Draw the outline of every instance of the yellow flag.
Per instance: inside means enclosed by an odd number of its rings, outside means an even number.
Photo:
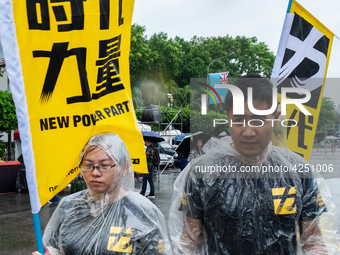
[[[134,1],[120,0],[115,1],[105,0],[2,0],[0,4],[0,22],[4,53],[12,91],[18,114],[19,129],[23,144],[23,152],[30,192],[35,194],[36,206],[32,206],[33,213],[60,191],[80,172],[78,165],[79,155],[83,147],[90,137],[97,133],[108,132],[118,133],[125,142],[130,153],[135,171],[145,173],[147,170],[143,139],[138,127],[132,102],[129,72],[129,59],[131,24]]]
[[[281,94],[280,90],[285,87],[290,88],[302,88],[308,90],[311,94],[311,98],[303,105],[311,115],[306,115],[295,105],[291,104],[287,105],[287,111],[286,115],[287,123],[287,140],[289,149],[299,154],[308,161],[312,150],[316,130],[321,106],[322,98],[329,60],[333,38],[333,33],[329,30],[299,4],[293,0],[286,16],[278,50],[272,74],[272,79],[274,86],[278,88],[279,93]],[[287,98],[294,99],[302,99],[306,96],[302,94],[288,94]],[[279,100],[281,103],[281,95],[279,95]]]

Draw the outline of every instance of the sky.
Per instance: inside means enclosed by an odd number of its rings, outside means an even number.
[[[155,33],[163,32],[168,34],[169,39],[178,36],[188,41],[195,35],[205,37],[215,37],[228,35],[233,37],[240,36],[252,37],[256,36],[260,42],[266,43],[271,51],[276,54],[288,5],[288,0],[258,0],[256,1],[248,0],[173,0],[169,1],[161,0],[135,0],[135,4],[132,23],[145,26],[148,37]],[[331,31],[340,38],[340,0],[297,0],[300,4]],[[324,96],[331,97],[337,107],[340,103],[340,40],[334,37],[327,75],[327,79],[324,92]]]

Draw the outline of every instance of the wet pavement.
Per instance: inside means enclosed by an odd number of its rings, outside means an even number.
[[[27,255],[36,250],[36,245],[35,236],[28,193],[8,193],[4,194],[0,194],[0,255]],[[310,164],[321,164],[333,165],[333,172],[328,171],[323,174],[325,181],[329,187],[335,204],[337,208],[338,222],[337,221],[338,229],[340,229],[340,150],[331,153],[330,149],[325,149],[321,148],[318,153],[314,148],[311,157]],[[180,172],[180,169],[168,169],[160,176],[155,175],[154,178],[156,193],[155,191],[156,198],[151,200],[161,211],[167,220],[168,218],[174,181]],[[57,203],[44,205],[39,213],[42,230],[44,230],[47,224],[49,219],[56,207]],[[135,191],[140,193],[142,182],[136,180],[135,185]],[[71,193],[70,191],[65,190],[59,194],[61,198]],[[149,190],[145,192],[148,194]]]
[[[340,178],[340,148],[339,148],[335,151],[330,148],[313,148],[309,162],[311,166],[314,173],[320,173],[322,177],[326,179],[335,178]]]
[[[34,230],[33,221],[29,199],[29,194],[24,192],[25,193],[12,193],[0,194],[0,255],[28,255],[37,250]],[[154,175],[155,191],[155,198],[150,200],[159,208],[167,221],[170,208],[173,184],[180,171],[179,169],[166,169],[161,176]],[[41,226],[42,230],[44,230],[58,203],[44,205],[39,213]],[[139,193],[142,186],[142,182],[135,179],[135,191]],[[70,191],[66,189],[59,194],[59,198],[69,195]],[[146,193],[149,194],[149,183]]]

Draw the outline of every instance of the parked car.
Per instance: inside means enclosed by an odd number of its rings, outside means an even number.
[[[168,163],[168,166],[174,166],[174,159],[172,158],[173,157],[167,154],[161,153],[159,154],[160,156],[160,164],[158,164],[162,167],[166,166]]]
[[[176,152],[174,147],[170,144],[167,142],[163,141],[161,142],[155,143],[152,145],[156,148],[159,148],[160,157],[162,153],[168,156],[169,160],[172,158],[173,158],[173,162],[172,162],[175,167],[178,167],[180,162],[179,161],[177,152]],[[163,157],[164,159],[165,161],[165,157]],[[162,158],[161,159],[162,161]]]

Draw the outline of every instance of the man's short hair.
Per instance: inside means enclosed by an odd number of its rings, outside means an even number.
[[[269,79],[265,78],[260,75],[256,74],[247,74],[237,79],[233,85],[239,88],[243,92],[245,102],[247,102],[248,94],[247,88],[251,86],[253,93],[253,101],[266,102],[269,108],[272,104],[272,90],[273,86]],[[233,98],[232,94],[230,90],[228,90],[225,99],[224,105],[226,112],[233,111]],[[275,114],[277,109],[272,113]]]

